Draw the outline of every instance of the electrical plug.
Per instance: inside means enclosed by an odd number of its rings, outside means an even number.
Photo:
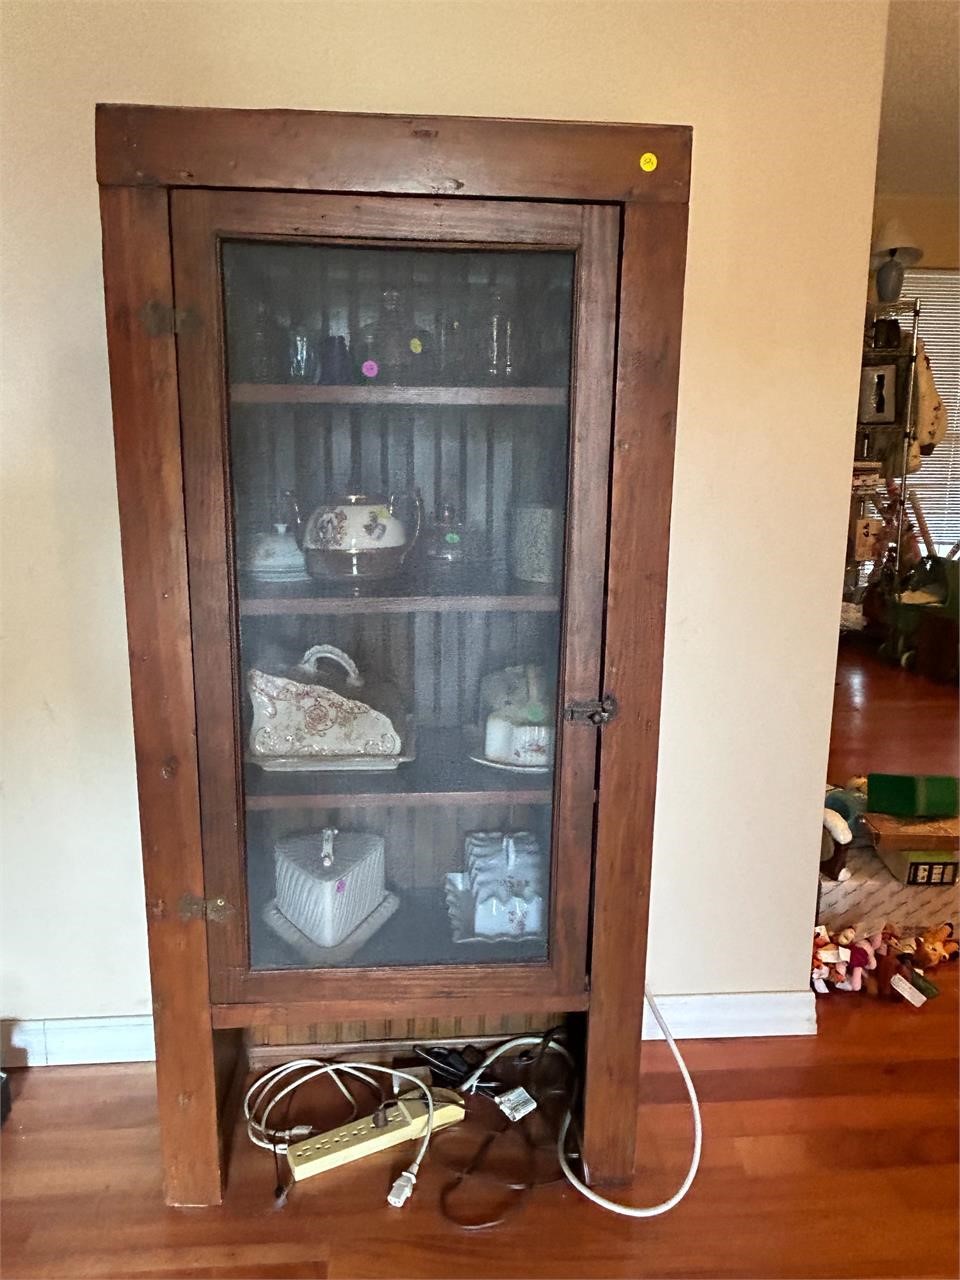
[[[416,1174],[409,1168],[399,1176],[394,1183],[388,1195],[388,1204],[398,1208],[403,1206],[411,1196],[416,1182]]]

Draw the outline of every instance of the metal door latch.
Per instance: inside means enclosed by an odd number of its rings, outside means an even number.
[[[184,922],[199,919],[204,919],[220,923],[224,922],[233,912],[234,908],[222,897],[211,899],[204,899],[191,894],[184,894],[180,899],[178,905],[179,918]]]
[[[617,716],[619,709],[616,697],[611,693],[605,693],[601,699],[589,700],[569,703],[564,709],[564,719],[576,723],[588,723],[600,728],[607,724]]]
[[[178,308],[156,300],[149,300],[143,304],[138,313],[142,325],[150,337],[158,337],[192,332],[199,328],[199,318],[190,308]]]

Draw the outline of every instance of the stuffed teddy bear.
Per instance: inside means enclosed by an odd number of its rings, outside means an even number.
[[[815,992],[819,994],[828,994],[828,988],[826,984],[830,976],[830,969],[829,958],[833,945],[825,929],[818,926],[814,932],[811,968],[811,982]]]
[[[883,926],[875,947],[875,965],[865,974],[864,988],[869,995],[883,999],[895,999],[900,998],[891,985],[892,979],[898,975],[908,982],[911,980],[912,968],[907,961],[907,954],[914,939],[902,939],[900,927],[894,923],[888,922]]]
[[[828,994],[828,982],[834,985],[838,984],[844,980],[850,955],[849,949],[844,945],[839,945],[823,926],[817,926],[814,931],[811,979],[814,990],[819,994]]]
[[[921,971],[956,958],[960,952],[960,943],[953,939],[953,927],[951,923],[945,922],[936,928],[928,930],[918,937],[912,960],[913,966]]]
[[[924,977],[924,970],[948,959],[955,958],[960,951],[960,945],[951,939],[952,927],[949,923],[930,930],[919,937],[903,937],[898,926],[889,922],[883,926],[875,952],[876,961],[872,971],[865,971],[864,982],[868,994],[887,999],[895,999],[898,994],[891,984],[897,974],[929,998],[938,994],[936,986]]]
[[[823,808],[823,828],[821,838],[820,863],[820,874],[827,879],[843,882],[851,877],[851,871],[845,865],[847,847],[853,839],[853,834],[850,826],[844,816],[829,806]]]
[[[867,777],[857,776],[847,780],[843,787],[827,786],[825,794],[820,866],[821,875],[828,879],[842,882],[850,878],[851,873],[845,864],[849,846],[862,832],[861,818],[867,803]]]
[[[864,987],[869,995],[882,999],[896,999],[900,998],[891,985],[893,979],[897,974],[910,983],[912,969],[891,949],[876,955],[875,967],[867,976]]]
[[[882,935],[878,933],[866,938],[856,938],[854,929],[847,929],[842,936],[853,935],[845,945],[849,946],[850,955],[845,976],[835,989],[858,992],[862,989],[864,974],[877,968],[878,962],[876,952],[881,943]]]

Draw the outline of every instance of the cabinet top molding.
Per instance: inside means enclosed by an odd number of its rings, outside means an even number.
[[[99,104],[96,113],[97,176],[101,186],[207,187],[635,203],[688,203],[692,130],[689,126],[599,123],[460,117],[359,114],[270,109],[261,110]]]

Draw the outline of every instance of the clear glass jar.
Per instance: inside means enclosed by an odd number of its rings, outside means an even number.
[[[449,563],[461,563],[466,557],[466,533],[463,523],[457,519],[456,508],[450,503],[444,503],[438,511],[435,519],[426,536],[426,554],[431,560]]]
[[[483,370],[486,380],[498,383],[518,381],[519,359],[519,322],[516,286],[514,281],[501,278],[493,281],[488,290],[485,310],[482,347],[483,357]]]
[[[411,308],[404,292],[392,284],[382,291],[378,316],[374,321],[361,327],[355,355],[362,381],[374,381],[387,384],[416,384],[430,381],[430,334],[416,326]]]

